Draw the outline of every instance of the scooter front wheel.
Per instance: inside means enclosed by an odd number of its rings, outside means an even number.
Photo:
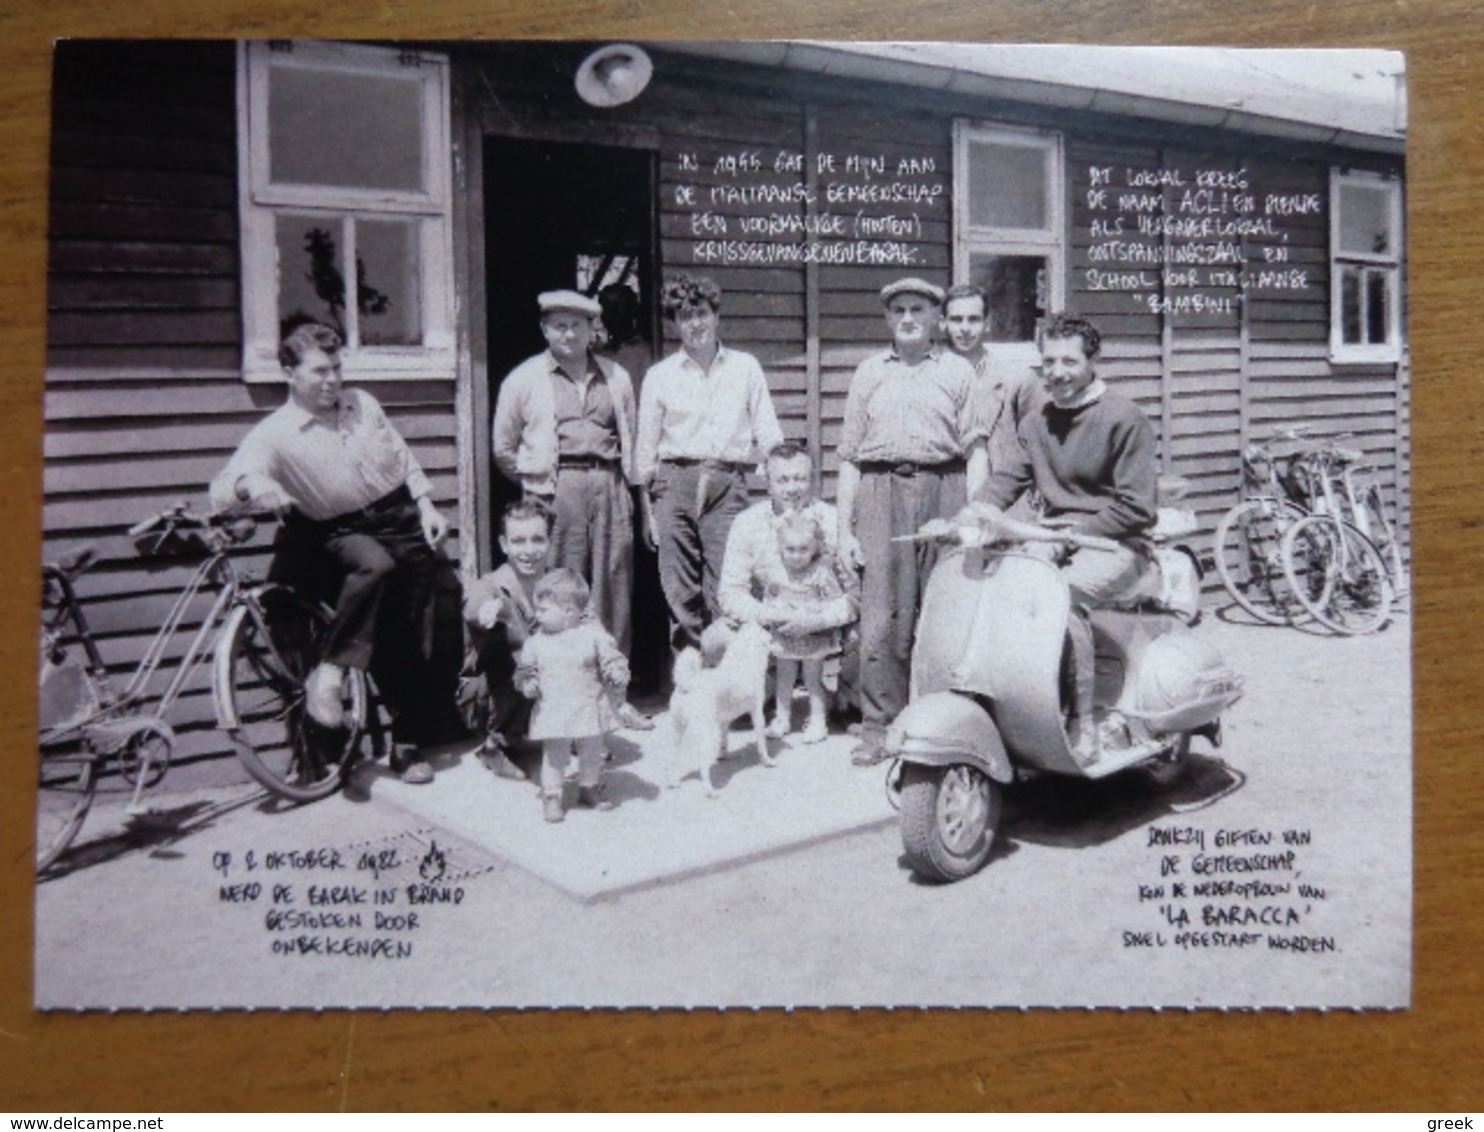
[[[935,767],[909,763],[904,765],[901,795],[901,829],[905,854],[911,868],[923,878],[940,881],[956,881],[971,875],[983,866],[991,850],[1001,814],[1001,786],[976,767],[963,763]]]

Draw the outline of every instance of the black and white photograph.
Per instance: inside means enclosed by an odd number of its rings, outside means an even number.
[[[54,47],[47,240],[34,990],[37,1009],[856,1007],[1408,1008],[1412,989],[1412,534],[1406,232],[1407,65],[1398,51],[803,41],[76,40]]]

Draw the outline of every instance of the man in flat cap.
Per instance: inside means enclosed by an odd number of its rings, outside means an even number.
[[[591,607],[627,655],[631,649],[631,601],[633,581],[633,512],[635,400],[630,376],[621,365],[592,353],[596,320],[602,314],[598,301],[573,290],[555,290],[538,295],[542,331],[549,348],[517,365],[501,384],[493,421],[493,455],[501,473],[521,487],[524,498],[539,500],[553,512],[550,566],[573,569],[591,585]],[[624,726],[647,727],[650,722],[625,703],[619,713]]]
[[[662,584],[673,623],[672,643],[676,649],[699,646],[702,630],[719,616],[718,583],[732,521],[749,503],[747,476],[783,438],[761,365],[753,355],[723,345],[718,338],[720,290],[710,279],[682,276],[666,284],[662,298],[665,315],[675,322],[682,347],[651,368],[644,381],[637,446],[638,480],[648,487],[646,529],[657,550]]]
[[[928,520],[953,516],[987,476],[986,435],[974,369],[967,361],[937,344],[945,292],[918,277],[888,283],[880,293],[893,346],[862,361],[848,389],[840,444],[837,498],[840,552],[844,561],[863,570],[860,627],[862,738],[851,759],[858,765],[871,766],[886,758],[883,742],[886,726],[906,706],[913,635],[924,587],[938,556],[933,543],[893,543],[892,538],[913,533]]]

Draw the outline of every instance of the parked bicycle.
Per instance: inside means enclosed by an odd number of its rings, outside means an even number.
[[[1399,542],[1382,504],[1380,490],[1360,451],[1341,445],[1347,433],[1316,442],[1308,438],[1310,425],[1280,431],[1268,444],[1250,446],[1243,455],[1244,499],[1223,516],[1216,530],[1216,565],[1224,587],[1239,606],[1263,622],[1278,624],[1313,619],[1338,633],[1355,634],[1373,631],[1387,622],[1395,599],[1408,591]]]
[[[1309,513],[1305,498],[1292,473],[1296,458],[1313,446],[1308,438],[1309,426],[1299,426],[1278,432],[1268,443],[1249,445],[1242,455],[1243,499],[1224,514],[1215,531],[1215,565],[1223,587],[1240,608],[1266,624],[1288,624],[1306,613],[1292,590],[1283,567],[1282,544],[1287,531]]]
[[[251,538],[257,528],[254,517],[199,517],[182,504],[130,529],[140,555],[200,561],[122,689],[115,689],[73,584],[94,560],[90,549],[43,567],[40,717],[40,763],[36,855],[39,873],[54,864],[81,829],[101,780],[114,774],[132,787],[128,813],[147,813],[144,792],[162,779],[170,766],[177,738],[166,717],[195,671],[212,656],[212,698],[217,725],[230,737],[239,760],[256,781],[283,798],[302,803],[334,793],[358,753],[370,713],[369,690],[363,674],[349,671],[345,687],[345,725],[330,731],[309,720],[303,708],[303,681],[319,660],[329,612],[280,585],[262,582],[236,566],[229,551]],[[215,598],[161,692],[151,690],[198,594],[216,589]]]
[[[1311,500],[1309,515],[1292,525],[1284,536],[1281,553],[1287,584],[1303,608],[1322,624],[1341,634],[1358,635],[1375,631],[1388,623],[1396,602],[1409,592],[1399,542],[1382,504],[1379,489],[1359,450],[1341,446],[1338,439],[1301,455],[1295,470]]]

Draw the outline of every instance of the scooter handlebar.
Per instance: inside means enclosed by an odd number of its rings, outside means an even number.
[[[1065,530],[1057,530],[1043,525],[1010,518],[1003,515],[961,514],[955,520],[935,519],[923,525],[915,534],[895,537],[893,542],[917,542],[948,541],[967,546],[975,546],[998,542],[1053,542],[1069,544],[1081,548],[1109,551],[1118,550],[1120,545],[1112,539]]]

